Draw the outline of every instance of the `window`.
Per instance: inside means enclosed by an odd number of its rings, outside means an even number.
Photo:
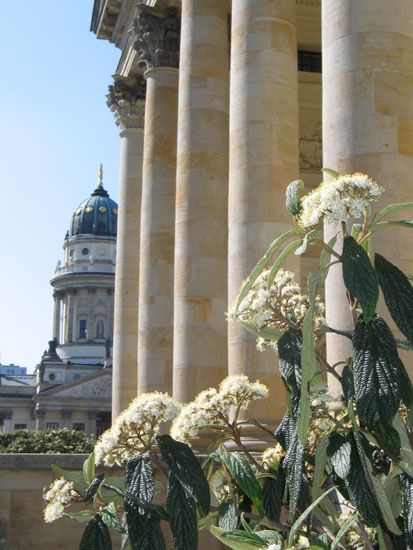
[[[320,73],[322,72],[322,60],[320,52],[315,52],[299,50],[298,53],[298,70],[300,71]]]
[[[80,319],[79,322],[79,339],[86,339],[87,337],[87,320],[85,319]]]
[[[86,255],[89,254],[89,249],[85,247],[85,248],[82,249],[82,255]]]
[[[98,339],[102,339],[105,337],[104,322],[101,318],[97,321],[96,328],[96,338]]]
[[[46,430],[54,430],[59,429],[59,423],[57,422],[47,422],[46,425]]]
[[[17,430],[22,430],[27,428],[27,425],[25,424],[14,424],[14,429]]]
[[[84,432],[85,430],[85,424],[83,423],[73,423],[73,430],[76,431],[80,431]]]

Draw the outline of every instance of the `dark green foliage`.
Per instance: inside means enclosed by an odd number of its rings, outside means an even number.
[[[76,453],[88,453],[92,452],[95,444],[95,440],[92,436],[87,436],[84,432],[62,429],[60,430],[37,431],[27,430],[19,430],[7,433],[0,433],[0,453],[48,453],[46,454],[61,453],[69,454]]]
[[[238,526],[238,521],[236,513],[236,498],[229,498],[219,504],[218,508],[219,518],[219,527],[229,531],[234,529]]]
[[[404,530],[406,541],[409,547],[409,548],[413,547],[413,479],[406,474],[402,474],[400,478],[402,489],[402,507],[404,523]]]
[[[151,515],[144,523],[138,540],[134,547],[134,550],[164,550],[166,549],[164,537],[162,532],[159,518],[152,516]]]
[[[404,376],[404,367],[398,355],[396,343],[390,329],[382,318],[376,316],[367,326],[361,317],[357,320],[353,341],[354,354],[353,358],[354,380],[357,412],[363,425],[376,432],[382,439],[390,444],[397,455],[400,449],[400,439],[396,431],[391,424],[393,418],[398,410],[402,396],[401,387]]]
[[[351,454],[351,440],[350,436],[344,436],[335,432],[331,434],[327,451],[332,465],[336,474],[343,480],[347,479],[350,470]]]
[[[355,397],[354,380],[353,374],[352,370],[348,364],[343,369],[341,374],[342,380],[342,385],[344,397],[347,402],[348,402]]]
[[[397,267],[380,255],[376,253],[375,258],[375,265],[380,286],[382,290],[386,305],[390,312],[393,319],[400,330],[409,341],[413,343],[413,289],[408,279]]]
[[[87,524],[80,543],[79,550],[112,550],[112,545],[108,527],[102,520],[101,515],[97,515]]]
[[[173,473],[188,493],[193,495],[205,516],[210,510],[210,494],[208,481],[198,460],[189,446],[183,443],[176,441],[168,435],[157,436],[157,442],[163,459]]]
[[[248,496],[251,501],[259,508],[261,508],[262,502],[262,490],[248,461],[245,456],[238,452],[233,452],[223,455],[223,461],[230,473],[232,478],[244,494]]]
[[[349,236],[344,238],[342,257],[343,278],[350,295],[359,300],[363,311],[364,317],[367,323],[373,318],[378,298],[379,289],[378,284],[377,277],[369,258],[364,248],[357,243],[353,237]]]
[[[98,475],[92,480],[92,481],[88,487],[85,494],[85,501],[92,500],[99,488],[105,476],[103,473]]]
[[[167,501],[167,509],[170,516],[170,520],[173,539],[173,546],[174,550],[197,550],[198,538],[196,508],[196,504],[195,500],[190,492],[188,492],[171,470],[168,480]]]
[[[281,337],[277,344],[278,352],[280,374],[286,385],[290,393],[298,398],[300,395],[300,390],[302,377],[301,358],[301,341],[296,331],[290,329]]]
[[[285,473],[281,465],[277,469],[271,468],[269,472],[276,477],[265,477],[263,484],[263,508],[267,518],[274,521],[279,521],[283,500],[285,488]]]

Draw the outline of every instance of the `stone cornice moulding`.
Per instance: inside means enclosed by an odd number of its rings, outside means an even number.
[[[142,75],[134,81],[115,75],[113,84],[109,86],[109,90],[107,96],[107,105],[114,114],[116,124],[123,129],[143,128],[144,122],[144,112],[146,89],[146,82]]]
[[[298,6],[313,7],[320,8],[321,6],[321,0],[296,0],[296,5]]]
[[[163,67],[178,68],[179,64],[180,30],[180,21],[177,8],[167,8],[161,13],[157,12],[151,8],[140,5],[136,10],[131,32],[133,47],[138,55],[137,64],[143,71],[153,68]]]

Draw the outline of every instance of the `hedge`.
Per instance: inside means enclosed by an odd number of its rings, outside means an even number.
[[[95,438],[87,435],[83,432],[64,429],[41,431],[23,430],[19,430],[7,433],[0,433],[0,453],[44,453],[48,454],[61,453],[71,454],[76,453],[88,453],[92,452],[95,444]]]

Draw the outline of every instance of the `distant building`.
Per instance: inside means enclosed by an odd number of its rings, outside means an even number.
[[[100,166],[98,186],[91,195],[76,208],[63,244],[64,254],[63,264],[59,261],[51,282],[54,292],[53,338],[32,375],[26,375],[26,369],[14,365],[2,366],[0,373],[0,429],[7,432],[17,429],[49,429],[66,428],[85,431],[90,434],[101,434],[111,423],[111,394],[112,374],[111,345],[113,334],[114,288],[117,226],[117,206],[103,187],[102,170]]]
[[[5,375],[16,376],[26,375],[27,373],[27,368],[25,367],[21,367],[12,363],[13,364],[5,365],[0,364],[0,375]]]

